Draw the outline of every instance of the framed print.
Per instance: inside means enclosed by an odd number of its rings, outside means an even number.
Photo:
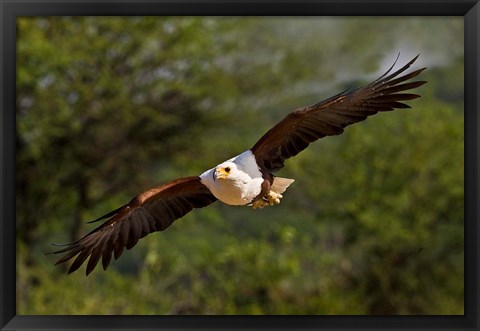
[[[237,2],[227,1],[147,2],[5,1],[1,2],[1,126],[1,141],[2,329],[354,329],[478,329],[478,58],[479,6],[477,1],[389,1]]]

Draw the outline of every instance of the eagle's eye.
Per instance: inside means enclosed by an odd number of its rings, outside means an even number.
[[[231,169],[229,168],[231,167],[226,167],[224,168],[225,172],[229,173]]]

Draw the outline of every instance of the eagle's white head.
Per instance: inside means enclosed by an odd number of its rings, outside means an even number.
[[[226,204],[235,205],[245,205],[250,203],[260,192],[263,179],[256,163],[253,155],[249,150],[243,153],[222,163],[200,175],[202,183],[209,188],[213,195]]]
[[[230,161],[227,161],[219,165],[214,169],[214,173],[213,175],[215,180],[234,180],[240,177],[240,173],[238,168],[236,164],[235,163]]]

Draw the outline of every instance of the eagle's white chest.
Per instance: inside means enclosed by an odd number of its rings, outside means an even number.
[[[252,200],[260,194],[263,180],[262,176],[257,164],[254,156],[249,149],[239,155],[230,159],[207,171],[200,175],[201,181],[212,193],[216,198],[225,203],[231,205],[246,205],[252,202]],[[228,178],[222,179],[215,178],[215,172],[216,168],[231,164],[232,162],[235,166],[231,174]]]

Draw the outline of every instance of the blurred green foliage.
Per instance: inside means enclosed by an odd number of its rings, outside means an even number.
[[[464,219],[463,90],[463,18],[191,18],[169,17],[24,17],[17,20],[17,190],[17,314],[464,314],[463,223]],[[343,135],[318,141],[288,163],[278,175],[296,179],[279,206],[257,210],[216,204],[190,213],[166,230],[146,237],[103,272],[100,267],[87,278],[82,270],[69,276],[44,253],[53,250],[49,242],[69,242],[93,228],[84,223],[124,203],[143,190],[177,177],[197,174],[246,149],[293,108],[317,102],[344,89],[371,81],[390,65],[401,51],[400,64],[421,52],[417,65],[430,67],[422,76],[430,82],[418,90],[423,98],[411,102],[412,109],[380,114],[347,129]]]

